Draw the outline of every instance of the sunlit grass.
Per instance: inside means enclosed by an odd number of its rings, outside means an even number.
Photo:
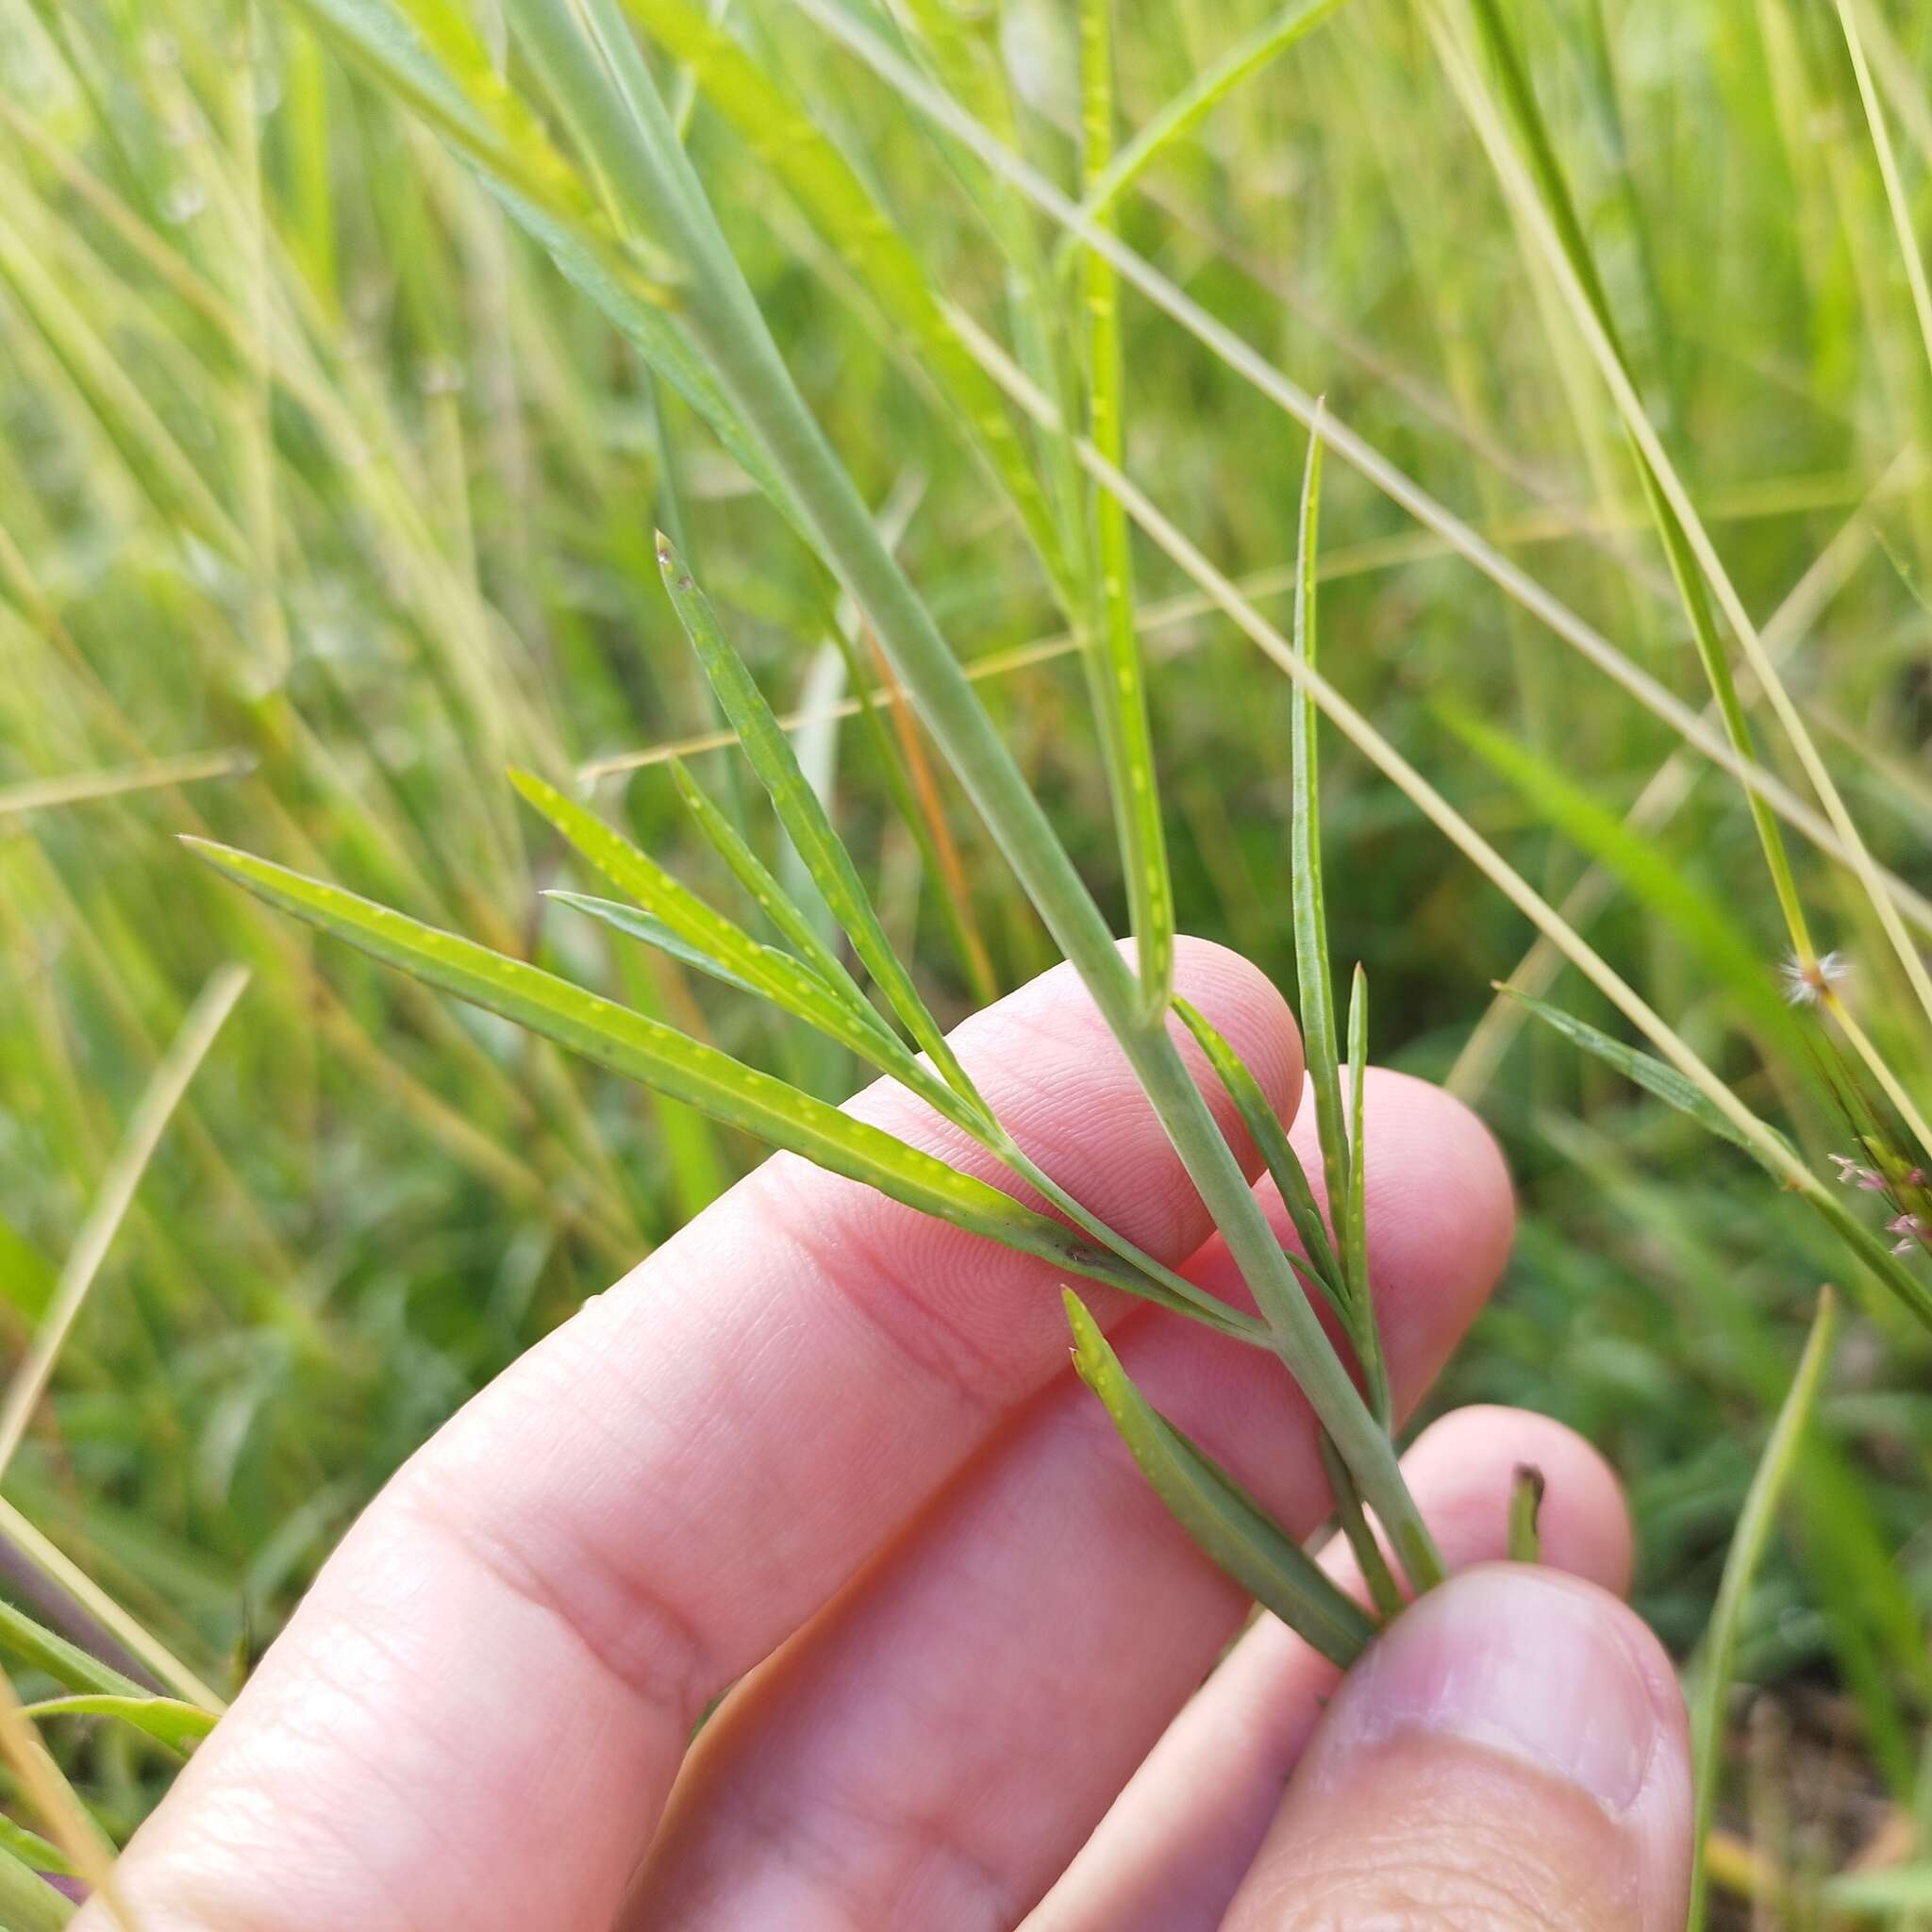
[[[816,1134],[861,1072],[939,1047],[934,1103],[973,1115],[939,1041],[959,1013],[1067,951],[1125,1028],[1162,1007],[1169,925],[1232,939],[1301,997],[1334,1200],[1351,1198],[1338,991],[1314,936],[1368,969],[1376,1055],[1457,1082],[1508,1141],[1526,1196],[1521,1259],[1451,1384],[1565,1414],[1630,1475],[1645,1610],[1690,1657],[1824,1279],[1847,1315],[1785,1483],[1787,1541],[1757,1515],[1720,1633],[1744,1681],[1830,1685],[1850,1776],[1922,1817],[1932,1419],[1920,1201],[1928,1055],[1926,697],[1932,22],[1871,0],[1828,5],[1084,6],[1063,33],[998,39],[950,6],[528,0],[474,14],[450,0],[316,0],[243,11],[0,5],[0,1292],[16,1347],[1,1529],[160,1687],[212,1707],[375,1485],[468,1391],[757,1158],[712,1087],[649,1095],[259,913],[165,835],[212,837],[628,1007],[652,1047],[760,1070]],[[46,1733],[111,1840],[146,1809],[175,1760],[131,1725],[65,1712]],[[614,912],[505,778],[514,763],[554,824],[589,806],[675,881]],[[660,581],[654,529],[670,530],[746,679],[714,701]],[[1325,449],[1320,658],[1295,646],[1301,477],[1319,408]],[[1715,1880],[1809,1889],[1859,1850],[1831,1834],[1713,1860]],[[141,1096],[172,1088],[197,991],[231,965],[252,975],[157,1134]],[[786,732],[801,746],[788,831],[836,870],[817,904],[764,806]],[[8,1712],[12,1810],[44,1837],[67,1833]],[[77,1682],[0,1629],[28,1701]],[[1179,1289],[1088,1228],[1095,1266]],[[691,966],[720,952],[791,1020]],[[1569,1036],[1531,1024],[1500,981],[1570,1016]],[[1324,716],[1320,793],[1291,776]],[[61,1272],[113,1198],[112,1240]],[[748,905],[733,935],[691,908]],[[1331,1287],[1359,1266],[1344,1221]],[[1834,1153],[1884,1184],[1840,1187]]]

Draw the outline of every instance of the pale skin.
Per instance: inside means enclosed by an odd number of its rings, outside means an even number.
[[[1457,1575],[1378,1642],[1345,1683],[1272,1620],[1241,1633],[1247,1607],[1162,1512],[1071,1372],[1055,1274],[787,1158],[771,1161],[483,1391],[413,1459],[353,1529],[239,1700],[122,1860],[118,1880],[142,1932],[579,1932],[608,1926],[682,1932],[1191,1932],[1465,1925],[1659,1932],[1681,1925],[1690,1839],[1682,1705],[1659,1647],[1616,1597],[1627,1580],[1630,1532],[1615,1482],[1589,1446],[1548,1420],[1494,1408],[1454,1413],[1419,1439],[1405,1466]],[[970,1021],[956,1036],[964,1061],[1032,1155],[1093,1209],[1199,1281],[1240,1295],[1209,1224],[1086,996],[1061,969]],[[1495,1282],[1513,1224],[1508,1179],[1487,1132],[1453,1100],[1406,1076],[1371,1072],[1367,1100],[1371,1261],[1394,1388],[1412,1407]],[[1144,1306],[1096,1292],[1092,1304],[1145,1392],[1300,1532],[1326,1507],[1309,1419],[1271,1357]],[[1220,948],[1185,941],[1177,978],[1291,1116],[1303,1086],[1291,1013],[1260,973]],[[1501,1566],[1507,1496],[1518,1462],[1545,1473],[1544,1572]],[[855,1107],[979,1173],[991,1169],[898,1090],[877,1087]],[[1252,1175],[1260,1163],[1217,1099],[1224,1128]],[[75,1922],[86,1932],[113,1923],[100,1901]]]

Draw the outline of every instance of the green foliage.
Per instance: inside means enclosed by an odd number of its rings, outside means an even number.
[[[44,1336],[7,1475],[8,1530],[49,1574],[69,1557],[186,1682],[231,1684],[361,1502],[465,1395],[755,1158],[743,1121],[948,1205],[1313,1372],[1351,1454],[1333,1465],[1340,1524],[1373,1566],[1368,1514],[1398,1507],[1372,1362],[1356,1405],[1292,1325],[1308,1287],[1365,1342],[1360,1075],[1366,992],[1340,1015],[1328,941],[1374,975],[1376,1055],[1459,1083],[1504,1140],[1523,1190],[1519,1260],[1447,1391],[1560,1412],[1631,1480],[1641,1606],[1685,1657],[1699,1643],[1819,1280],[1844,1285],[1847,1337],[1749,1591],[1725,1598],[1740,1677],[1841,1688],[1862,1781],[1924,1816],[1926,1406],[1925,1254],[1889,1252],[1904,1204],[1835,1180],[1832,1152],[1907,1175],[1926,1084],[1923,641],[1932,536],[1924,481],[1928,20],[1896,5],[1475,6],[1088,7],[1080,64],[1011,72],[990,23],[945,5],[736,0],[730,9],[519,0],[502,13],[451,0],[310,0],[259,11],[247,72],[225,8],[0,3],[0,1303],[17,1362]],[[1056,1192],[928,1053],[965,1009],[1059,950],[1116,1016],[1275,1327],[1230,1317]],[[1228,939],[1300,992],[1333,1235],[1250,1074],[1182,1008],[1282,1191],[1307,1259],[1290,1272],[1148,1024],[1168,924]],[[584,1059],[259,913],[178,851],[173,832],[264,854],[262,879],[372,936],[325,877],[400,909],[381,940],[596,1049]],[[871,1070],[916,1083],[1077,1230],[852,1142],[833,1104]],[[104,1244],[82,1241],[201,989],[239,961],[252,980],[198,1060]],[[46,1735],[117,1839],[154,1800],[169,1759],[58,1714]],[[9,1660],[90,1697],[139,1691],[12,1609]],[[1782,1005],[1775,961],[1788,945],[1854,960],[1836,1000]],[[670,528],[717,609],[665,604],[652,525]],[[1297,491],[1318,394],[1329,467],[1320,558]],[[597,886],[503,780],[529,769],[568,844],[626,875]],[[1097,640],[1153,728],[1080,689]],[[1478,1015],[1497,979],[1541,1002],[1539,1028]],[[735,712],[691,670],[675,618],[697,624]],[[804,670],[829,628],[844,655],[838,704]],[[794,711],[811,705],[818,757],[784,762]],[[1824,1886],[1849,1910],[1885,1889],[1865,1874]]]

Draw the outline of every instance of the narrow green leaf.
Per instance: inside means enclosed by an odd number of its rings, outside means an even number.
[[[202,840],[182,841],[259,897],[443,991],[522,1024],[588,1058],[711,1115],[946,1221],[1067,1261],[1071,1236],[989,1186],[884,1132],[728,1056],[541,970],[271,862]]]
[[[758,997],[760,990],[731,968],[694,946],[662,920],[631,906],[594,895],[557,889],[545,890],[544,898],[576,910],[659,951],[686,966],[743,992]]]
[[[1894,1914],[1932,1909],[1932,1863],[1922,1863],[1843,1873],[1825,1881],[1819,1891],[1823,1903],[1837,1912],[1888,1918]]]
[[[1471,14],[1499,79],[1503,97],[1560,250],[1613,361],[1634,386],[1634,376],[1590,242],[1524,63],[1497,0],[1472,0]],[[1735,681],[1693,544],[1633,425],[1625,422],[1643,491],[1729,741],[1741,758],[1756,759],[1755,741]],[[1807,961],[1816,956],[1783,839],[1771,805],[1753,789],[1745,795],[1774,891],[1795,951]]]
[[[1707,1131],[1760,1158],[1758,1152],[1729,1119],[1689,1079],[1657,1058],[1618,1041],[1592,1025],[1542,1000],[1500,984],[1495,990],[1519,1002],[1546,1024],[1636,1084],[1696,1122]],[[1776,1138],[1797,1158],[1780,1135]]]
[[[1385,1428],[1393,1424],[1392,1398],[1374,1308],[1367,1255],[1365,1078],[1368,1059],[1366,974],[1358,962],[1352,978],[1348,1030],[1351,1091],[1348,1186],[1343,1224],[1346,1275],[1351,1287],[1352,1335],[1369,1389],[1372,1408]]]
[[[1199,71],[1183,89],[1152,116],[1084,187],[1079,215],[1096,223],[1128,187],[1172,145],[1191,132],[1232,91],[1328,19],[1346,0],[1294,0]]]
[[[1690,944],[1738,1002],[1757,1033],[1766,1041],[1793,1054],[1800,1043],[1790,1008],[1777,997],[1762,957],[1740,927],[1734,912],[1693,881],[1657,841],[1639,833],[1537,751],[1452,701],[1439,701],[1431,707],[1443,723],[1518,791],[1539,818],[1613,873],[1635,897],[1668,924],[1668,929]]]
[[[871,1014],[870,1002],[818,930],[816,923],[785,891],[720,807],[701,788],[681,758],[669,761],[675,784],[700,829],[764,915],[818,974],[859,1009]]]
[[[424,119],[477,175],[507,212],[548,253],[560,270],[643,355],[653,370],[694,409],[747,475],[795,527],[801,523],[795,507],[722,388],[662,304],[660,284],[635,273],[612,237],[602,229],[580,183],[558,188],[550,157],[535,164],[539,180],[500,146],[462,91],[384,0],[295,0],[322,39]]]
[[[1726,1557],[1717,1597],[1702,1650],[1690,1719],[1695,1803],[1691,1894],[1686,1932],[1700,1932],[1706,1918],[1707,1879],[1704,1851],[1713,1817],[1739,1633],[1748,1594],[1768,1541],[1781,1496],[1795,1466],[1806,1429],[1821,1388],[1835,1333],[1836,1297],[1829,1288],[1822,1289],[1807,1341],[1750,1485]]]
[[[4,1598],[0,1598],[0,1650],[77,1691],[140,1698],[149,1694],[143,1688],[42,1624]]]
[[[1374,1635],[1373,1622],[1231,1478],[1145,1403],[1084,1305],[1069,1290],[1064,1297],[1074,1342],[1074,1359],[1080,1377],[1098,1397],[1140,1468],[1160,1499],[1207,1556],[1241,1587],[1326,1657],[1346,1669]]]
[[[1025,447],[1001,392],[969,351],[933,294],[933,284],[917,256],[853,166],[799,105],[750,58],[731,35],[691,0],[623,0],[641,26],[689,71],[705,95],[767,166],[774,183],[793,200],[930,373],[933,392],[953,414],[1014,508],[1061,601],[1072,607],[1071,579],[1059,533]]]
[[[181,1752],[209,1734],[217,1721],[214,1715],[179,1700],[159,1696],[132,1696],[89,1693],[48,1699],[22,1707],[24,1714],[35,1720],[60,1715],[107,1716],[125,1723],[172,1749]]]
[[[1510,1560],[1533,1564],[1541,1560],[1540,1513],[1545,1491],[1545,1479],[1540,1469],[1530,1465],[1520,1465],[1514,1470],[1510,1497],[1507,1534],[1507,1555]]]
[[[1298,680],[1290,692],[1292,803],[1291,831],[1291,899],[1302,1031],[1328,1197],[1333,1208],[1348,1199],[1348,1159],[1324,896],[1319,800],[1319,715],[1313,699]],[[1319,411],[1309,441],[1301,495],[1293,633],[1294,655],[1312,669],[1317,658],[1316,559],[1323,442]],[[1345,1247],[1342,1276],[1351,1302],[1357,1287],[1348,1277]]]
[[[1067,1228],[920,1149],[713,1048],[540,969],[266,860],[203,840],[182,841],[212,866],[269,903],[443,991],[502,1016],[611,1070],[826,1169],[867,1185],[922,1212],[1074,1273],[1135,1293],[1244,1341],[1256,1341],[1255,1324],[1238,1311],[1184,1298],[1114,1256],[1094,1250]],[[63,1680],[90,1689],[137,1691],[125,1681]],[[0,1648],[8,1643],[7,1624],[0,1618]]]
[[[865,967],[912,1037],[957,1095],[985,1117],[985,1107],[893,950],[843,842],[798,764],[796,755],[744,663],[723,634],[709,602],[687,572],[668,539],[660,533],[657,539],[659,563],[674,607],[726,715],[767,791],[794,847]]]
[[[217,969],[205,983],[146,1085],[64,1262],[51,1300],[0,1402],[0,1474],[8,1467],[55,1371],[59,1355],[80,1314],[145,1173],[181,1099],[249,981],[247,970],[232,964]]]
[[[35,1872],[72,1875],[72,1861],[53,1843],[0,1812],[0,1850],[5,1850]]]
[[[1304,1248],[1307,1263],[1305,1271],[1344,1324],[1348,1319],[1348,1304],[1340,1263],[1297,1154],[1254,1075],[1210,1022],[1186,1000],[1176,994],[1172,1005],[1203,1051],[1235,1106],[1274,1180]]]
[[[570,844],[689,948],[694,965],[712,960],[739,982],[841,1043],[864,1060],[894,1074],[951,1118],[960,1112],[957,1096],[919,1066],[861,994],[848,999],[809,966],[755,940],[681,884],[632,843],[594,815],[531,774],[512,771],[509,777],[522,795],[560,832]],[[658,943],[651,930],[634,930],[634,936]]]
[[[1083,653],[1100,727],[1139,961],[1142,1011],[1158,1018],[1165,1013],[1173,983],[1174,908],[1134,606],[1133,566],[1126,511],[1118,497],[1090,480],[1088,491],[1095,581],[1091,622],[1094,634]],[[1104,460],[1119,468],[1124,462],[1123,370],[1117,275],[1108,258],[1091,247],[1083,253],[1090,408],[1090,441]],[[1111,0],[1078,0],[1082,91],[1082,178],[1091,185],[1105,170],[1111,156],[1114,108]]]
[[[1404,1607],[1404,1598],[1368,1519],[1359,1490],[1348,1467],[1324,1430],[1319,1437],[1322,1458],[1335,1506],[1338,1524],[1355,1557],[1378,1615],[1385,1621],[1397,1615]]]
[[[58,1932],[70,1923],[79,1907],[58,1891],[10,1848],[0,1844],[0,1925],[7,1932]]]

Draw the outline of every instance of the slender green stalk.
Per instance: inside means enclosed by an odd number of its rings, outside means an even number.
[[[0,1476],[9,1465],[50,1379],[61,1350],[172,1116],[249,980],[246,969],[230,965],[213,974],[185,1016],[175,1040],[149,1080],[64,1265],[49,1307],[0,1404]]]
[[[1294,0],[1227,49],[1219,58],[1198,71],[1187,85],[1143,124],[1134,136],[1083,187],[1080,214],[1097,225],[1127,188],[1170,147],[1190,134],[1232,92],[1339,11],[1346,0]]]
[[[1727,1708],[1740,1629],[1750,1589],[1764,1552],[1781,1497],[1797,1462],[1803,1437],[1820,1391],[1834,1338],[1836,1303],[1830,1288],[1822,1290],[1810,1333],[1791,1384],[1761,1456],[1732,1538],[1700,1658],[1696,1691],[1692,1702],[1691,1737],[1695,1796],[1689,1932],[1702,1932],[1707,1910],[1707,1872],[1705,1850],[1714,1812]]]
[[[563,0],[512,0],[513,21],[552,92],[575,104],[581,131],[607,152],[612,191],[636,202],[686,270],[679,289],[683,320],[824,558],[869,619],[894,669],[1050,931],[1109,1024],[1275,1336],[1275,1344],[1389,1530],[1413,1583],[1422,1588],[1441,1576],[1440,1561],[1388,1443],[1336,1356],[1164,1024],[1142,1020],[1136,986],[1094,902],[932,619],[880,537],[870,512],[798,393],[656,93],[640,86],[629,121],[581,107],[585,96],[602,97],[603,80]]]
[[[1172,993],[1174,908],[1134,608],[1133,568],[1127,520],[1118,501],[1091,484],[1088,489],[1095,589],[1092,641],[1084,654],[1100,726],[1139,958],[1141,1009],[1145,1015],[1163,1018]],[[1124,460],[1123,372],[1117,278],[1109,261],[1091,250],[1083,258],[1090,396],[1089,433],[1093,445],[1116,464]],[[1112,151],[1113,115],[1111,0],[1079,0],[1082,92],[1081,178],[1091,185],[1103,174]]]
[[[1324,411],[1324,442],[1335,454],[1707,758],[1835,860],[1857,871],[1862,848],[1761,764],[1740,755],[1736,748],[1658,681],[1331,412]],[[1122,276],[1265,398],[1306,427],[1314,423],[1318,401],[1124,242],[1083,219],[1076,205],[982,125],[934,89],[833,0],[792,0],[798,9],[865,61],[910,103],[1090,248],[1106,255]],[[1932,909],[1898,874],[1878,869],[1874,874],[1887,908],[1905,908],[1922,931],[1932,933]],[[997,362],[999,350],[956,311],[955,319],[983,362]]]

